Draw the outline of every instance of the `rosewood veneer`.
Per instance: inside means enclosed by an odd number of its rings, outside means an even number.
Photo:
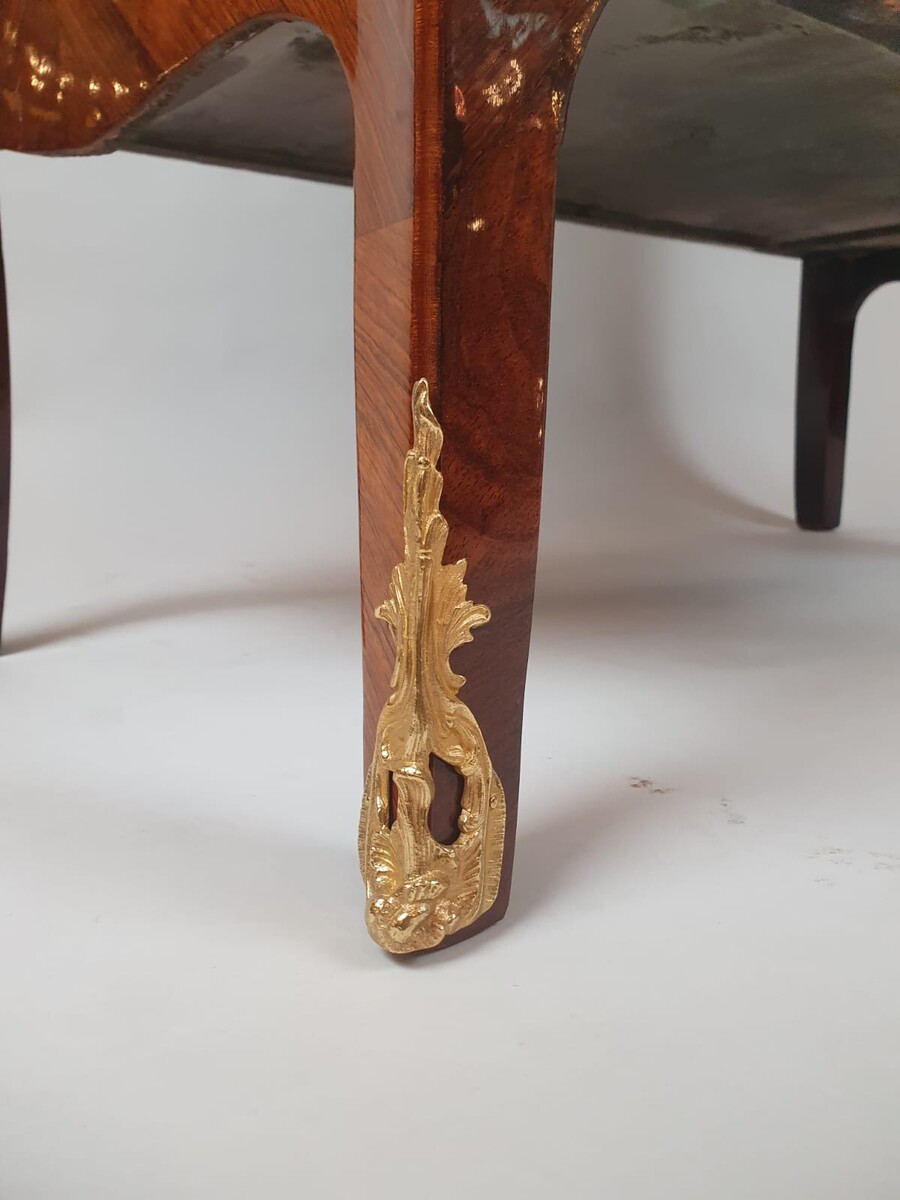
[[[803,259],[797,412],[797,510],[804,528],[830,529],[839,524],[853,323],[865,296],[900,271],[900,5],[878,0],[402,0],[8,0],[0,6],[0,147],[39,154],[96,153],[118,149],[179,156],[356,185],[356,355],[367,780],[361,838],[369,927],[380,944],[400,952],[447,945],[502,918],[508,901],[514,848],[522,714],[539,523],[553,235],[555,216],[744,246]],[[5,545],[9,484],[9,382],[4,295],[0,344],[0,535]],[[0,549],[0,607],[7,565]]]

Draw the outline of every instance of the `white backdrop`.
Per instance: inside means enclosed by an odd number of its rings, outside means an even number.
[[[558,232],[544,531],[525,753],[516,891],[508,921],[477,941],[411,965],[387,960],[366,940],[354,853],[361,774],[351,327],[352,208],[350,191],[135,157],[44,162],[3,156],[0,183],[14,346],[15,455],[7,656],[0,664],[0,1197],[4,1200],[293,1200],[297,1197],[468,1196],[893,1200],[897,1170],[900,815],[896,682],[900,676],[900,416],[896,404],[898,290],[885,289],[866,304],[858,337],[845,527],[838,535],[802,535],[791,527],[791,440],[799,268],[789,261],[562,225]]]

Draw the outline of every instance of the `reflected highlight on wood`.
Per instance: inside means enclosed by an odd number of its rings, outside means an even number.
[[[425,377],[444,440],[441,464],[448,561],[467,560],[467,583],[493,619],[453,660],[468,681],[460,696],[477,719],[506,794],[505,838],[496,899],[472,924],[454,926],[444,945],[500,919],[508,903],[518,799],[520,745],[541,497],[554,216],[557,210],[578,219],[713,239],[801,256],[805,266],[798,380],[797,494],[799,522],[809,528],[832,528],[839,520],[853,322],[864,295],[896,273],[900,241],[900,6],[865,0],[770,0],[710,4],[701,0],[329,0],[8,0],[0,15],[0,146],[33,152],[90,153],[121,146],[336,179],[354,174],[356,255],[355,335],[366,759],[376,744],[379,717],[390,695],[396,646],[375,612],[404,553],[400,477],[413,434],[408,400],[414,381]],[[429,827],[449,846],[460,818],[458,782],[437,758]],[[7,519],[9,388],[5,357],[0,374],[0,536]],[[568,141],[560,168],[560,146],[577,72],[587,50]]]
[[[331,39],[345,70],[353,103],[356,205],[356,352],[366,756],[375,744],[378,718],[390,695],[394,652],[389,629],[374,617],[403,553],[402,470],[413,435],[409,399],[414,380],[427,377],[444,437],[442,461],[448,561],[468,560],[468,587],[492,612],[491,624],[457,654],[466,708],[478,714],[496,777],[504,781],[506,813],[502,872],[484,892],[475,922],[449,921],[445,945],[500,918],[507,906],[513,857],[525,675],[530,634],[541,486],[557,156],[571,84],[601,3],[595,0],[361,0],[201,0],[116,0],[46,0],[40,5],[19,5],[3,27],[1,142],[16,148],[45,151],[97,149],[148,114],[207,60],[280,19],[315,23]],[[434,829],[448,829],[459,812],[455,788],[438,789],[430,818]]]

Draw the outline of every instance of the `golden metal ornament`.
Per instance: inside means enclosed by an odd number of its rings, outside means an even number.
[[[366,923],[375,942],[394,954],[431,949],[487,912],[498,895],[503,855],[506,813],[505,797],[476,718],[457,695],[465,680],[450,669],[451,651],[472,639],[472,630],[490,620],[489,608],[467,600],[465,559],[451,565],[442,563],[449,528],[439,509],[444,479],[437,468],[444,435],[431,407],[427,382],[421,379],[413,391],[414,446],[406,457],[404,472],[405,559],[393,570],[389,598],[376,612],[392,629],[397,652],[390,697],[379,718],[373,761],[367,777],[359,835],[360,862],[367,893]],[[437,842],[429,829],[429,814],[435,795],[432,755],[444,761],[464,779],[458,837],[450,846]]]

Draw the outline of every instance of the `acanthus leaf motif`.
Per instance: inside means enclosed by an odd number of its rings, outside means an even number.
[[[490,620],[489,608],[469,601],[465,582],[466,562],[442,563],[449,529],[440,509],[443,481],[438,465],[444,435],[431,407],[428,383],[422,379],[413,391],[413,444],[404,465],[404,560],[393,571],[387,600],[376,613],[391,626],[397,651],[390,696],[379,719],[372,763],[367,777],[360,827],[360,860],[367,893],[367,924],[373,938],[389,952],[406,953],[428,949],[469,925],[490,908],[498,895],[504,847],[506,810],[504,793],[475,716],[457,695],[465,680],[450,668],[452,650],[473,638],[473,631]],[[429,763],[434,754],[463,776],[459,837],[449,846],[437,842],[430,833],[428,816],[436,791]]]

